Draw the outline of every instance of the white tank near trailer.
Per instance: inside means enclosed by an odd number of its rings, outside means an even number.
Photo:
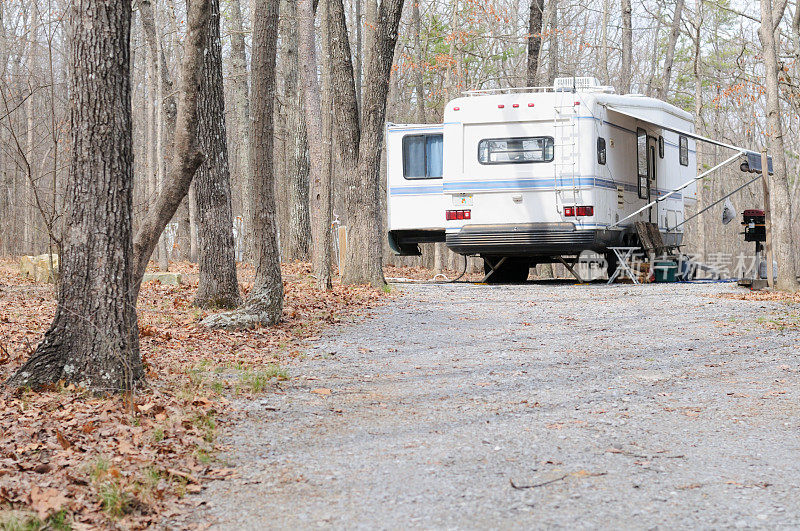
[[[685,206],[696,201],[696,146],[693,115],[663,101],[634,94],[617,96],[611,87],[602,86],[593,78],[558,78],[552,87],[471,91],[445,105],[444,124],[426,125],[387,124],[386,143],[389,242],[398,255],[419,255],[419,243],[444,241],[457,254],[483,256],[489,270],[495,269],[494,280],[525,280],[532,265],[578,256],[585,249],[608,255],[608,247],[637,244],[636,221],[648,221],[658,226],[665,244],[673,247],[682,244]],[[653,208],[641,208],[658,199]]]

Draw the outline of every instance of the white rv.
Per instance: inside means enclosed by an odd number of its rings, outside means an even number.
[[[418,254],[418,242],[444,241],[457,254],[483,256],[489,270],[495,270],[495,280],[525,280],[531,265],[579,255],[585,249],[607,254],[608,246],[637,244],[634,221],[649,221],[657,224],[667,245],[680,245],[683,234],[681,226],[686,204],[695,200],[695,185],[672,191],[697,176],[692,115],[664,102],[639,95],[618,95],[592,78],[559,78],[553,87],[472,91],[446,105],[443,125],[387,125],[389,241],[398,254]],[[638,210],[659,197],[664,199],[636,214]]]

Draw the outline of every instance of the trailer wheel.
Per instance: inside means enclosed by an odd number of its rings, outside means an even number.
[[[522,258],[507,258],[498,265],[494,265],[494,272],[491,264],[497,264],[502,261],[502,257],[490,257],[484,259],[485,282],[490,284],[505,283],[521,283],[526,281],[529,275],[530,269],[530,260]]]

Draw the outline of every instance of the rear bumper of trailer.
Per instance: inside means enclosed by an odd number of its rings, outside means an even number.
[[[585,250],[603,251],[609,246],[621,243],[624,234],[622,230],[589,229],[577,228],[573,223],[529,223],[523,224],[474,225],[465,226],[459,232],[446,233],[446,243],[449,249],[459,254],[468,255],[486,255],[540,257],[577,254]]]

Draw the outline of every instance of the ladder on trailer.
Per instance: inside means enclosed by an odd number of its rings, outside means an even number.
[[[559,96],[554,109],[554,186],[556,193],[556,200],[563,203],[564,181],[566,177],[571,178],[572,204],[578,204],[578,182],[576,176],[578,168],[579,146],[579,122],[577,118],[577,111],[574,98],[575,94],[571,92],[564,92]]]

